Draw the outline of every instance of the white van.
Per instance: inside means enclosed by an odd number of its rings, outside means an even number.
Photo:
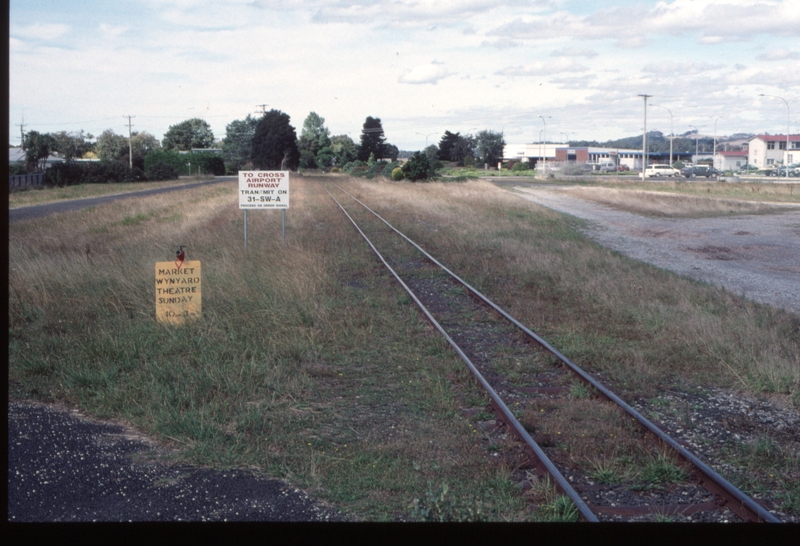
[[[680,171],[674,168],[669,165],[663,164],[655,164],[647,167],[644,173],[644,177],[662,177],[660,176],[673,177],[680,176]]]

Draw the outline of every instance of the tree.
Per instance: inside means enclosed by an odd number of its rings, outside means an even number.
[[[471,135],[467,134],[468,135],[459,136],[450,151],[450,160],[463,164],[467,162],[468,158],[472,158],[474,155],[476,144],[475,138]]]
[[[94,145],[86,140],[94,138],[91,134],[84,135],[82,130],[77,133],[69,133],[65,131],[56,132],[51,135],[54,140],[54,146],[53,150],[59,153],[65,161],[71,161],[76,158],[81,158],[86,153],[90,151]]]
[[[429,159],[426,155],[416,151],[411,158],[403,164],[402,171],[405,178],[412,181],[423,180],[434,176],[435,172],[431,164]]]
[[[362,127],[361,144],[359,148],[357,159],[365,162],[369,157],[371,153],[377,158],[384,158],[387,150],[385,148],[385,138],[380,118],[367,117]]]
[[[424,151],[425,155],[431,160],[439,160],[439,148],[435,145],[431,143]]]
[[[483,130],[476,134],[476,144],[477,150],[484,162],[494,166],[498,161],[502,160],[503,154],[504,140],[501,133],[488,130]]]
[[[234,120],[226,126],[226,135],[222,142],[222,148],[225,160],[232,164],[234,170],[239,168],[250,159],[252,148],[252,141],[259,120],[248,114],[244,120]]]
[[[133,166],[144,170],[144,159],[150,152],[161,149],[161,142],[153,135],[144,131],[142,132],[135,132],[132,134],[131,145],[133,156]]]
[[[95,146],[95,151],[101,160],[111,161],[115,160],[119,160],[129,152],[128,139],[122,135],[118,135],[111,129],[107,129],[97,138]]]
[[[304,121],[303,128],[298,143],[298,147],[300,151],[300,166],[306,168],[314,168],[318,166],[316,158],[319,151],[330,144],[329,130],[324,125],[324,119],[314,112],[311,112]]]
[[[352,139],[347,135],[338,135],[331,138],[331,144],[330,146],[334,154],[334,160],[333,165],[342,166],[357,159],[358,155],[358,147]]]
[[[26,151],[26,158],[28,165],[33,167],[40,171],[44,171],[47,160],[56,145],[55,139],[49,134],[39,133],[35,131],[30,131],[25,136],[24,143],[24,147]]]
[[[460,137],[460,133],[453,133],[448,130],[446,130],[439,143],[439,158],[446,161],[459,161],[452,158],[452,153],[453,149]]]
[[[383,154],[381,157],[390,159],[391,162],[395,162],[399,154],[399,150],[397,146],[393,145],[394,144],[385,143],[383,147]]]
[[[299,164],[300,154],[297,145],[297,139],[295,129],[290,124],[290,116],[282,112],[273,109],[266,113],[258,122],[252,142],[251,158],[255,166],[260,169],[282,170],[287,169],[296,170]]]
[[[209,148],[213,146],[214,142],[214,136],[209,124],[203,120],[198,118],[193,118],[174,125],[170,126],[163,139],[162,144],[165,149],[176,149],[182,151],[189,151],[193,148]]]

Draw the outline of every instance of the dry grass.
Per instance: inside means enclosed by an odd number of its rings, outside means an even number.
[[[182,460],[219,466],[248,466],[284,478],[351,511],[357,519],[390,520],[409,518],[411,501],[446,483],[452,496],[479,499],[488,520],[523,520],[530,517],[508,478],[513,468],[486,466],[485,439],[459,415],[461,407],[480,407],[485,403],[460,362],[422,320],[317,182],[334,178],[299,177],[292,182],[292,207],[287,213],[287,241],[282,244],[279,212],[249,213],[247,252],[242,249],[242,212],[236,207],[235,182],[116,203],[9,226],[9,373],[13,394],[70,403],[94,415],[120,418],[163,440],[178,439]],[[585,240],[561,215],[530,203],[484,182],[415,184],[336,178],[466,279],[581,365],[608,378],[629,394],[654,392],[679,383],[735,386],[754,393],[791,392],[799,383],[800,327],[797,318],[623,258]],[[178,244],[187,245],[187,257],[203,262],[203,318],[178,328],[155,323],[153,262],[169,260]]]
[[[797,205],[769,203],[726,198],[651,191],[597,187],[574,187],[562,191],[567,194],[627,211],[647,215],[669,217],[690,217],[713,216],[736,214],[760,214],[781,211]]]
[[[800,320],[794,315],[744,300],[724,290],[700,284],[623,257],[582,238],[559,213],[521,200],[481,180],[462,184],[404,184],[353,182],[351,186],[390,220],[405,227],[411,237],[476,286],[582,366],[606,373],[623,387],[642,394],[671,385],[705,384],[741,388],[754,393],[774,392],[794,395],[800,405]]]

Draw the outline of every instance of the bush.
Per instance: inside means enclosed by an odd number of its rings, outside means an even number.
[[[397,167],[392,170],[391,175],[391,179],[395,181],[399,181],[403,179],[404,177],[403,171],[401,167]]]
[[[82,184],[96,184],[126,182],[146,180],[145,173],[137,168],[131,169],[128,163],[119,161],[102,161],[85,163],[69,162],[56,164],[46,169],[46,179],[48,184],[61,187]]]
[[[531,170],[530,164],[527,162],[516,162],[511,169],[512,172],[516,172],[525,171]]]
[[[212,152],[179,153],[173,150],[154,150],[147,154],[144,161],[145,169],[146,173],[155,165],[159,163],[172,166],[178,174],[186,175],[198,172],[198,166],[203,174],[224,175],[226,172],[225,164],[222,157]]]
[[[390,162],[383,160],[375,161],[369,168],[365,176],[370,179],[377,175],[382,173],[385,168]]]
[[[392,173],[394,169],[400,167],[400,163],[396,162],[388,162],[384,167],[380,174],[387,179],[391,179]]]
[[[152,165],[146,173],[148,180],[173,180],[178,179],[179,175],[178,171],[171,165],[163,163],[157,163]]]
[[[416,151],[411,158],[402,166],[404,177],[412,181],[424,180],[430,178],[435,174],[432,166],[427,156]]]

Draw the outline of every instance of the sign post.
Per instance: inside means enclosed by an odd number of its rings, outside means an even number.
[[[285,212],[289,207],[289,171],[239,171],[239,208],[244,210],[244,244],[246,249],[247,241],[247,210],[252,209],[282,209],[282,236],[285,241]]]
[[[200,318],[202,309],[201,276],[201,261],[184,261],[183,247],[181,247],[174,262],[155,262],[155,291],[156,317],[158,321],[171,324],[181,324],[188,319]]]

